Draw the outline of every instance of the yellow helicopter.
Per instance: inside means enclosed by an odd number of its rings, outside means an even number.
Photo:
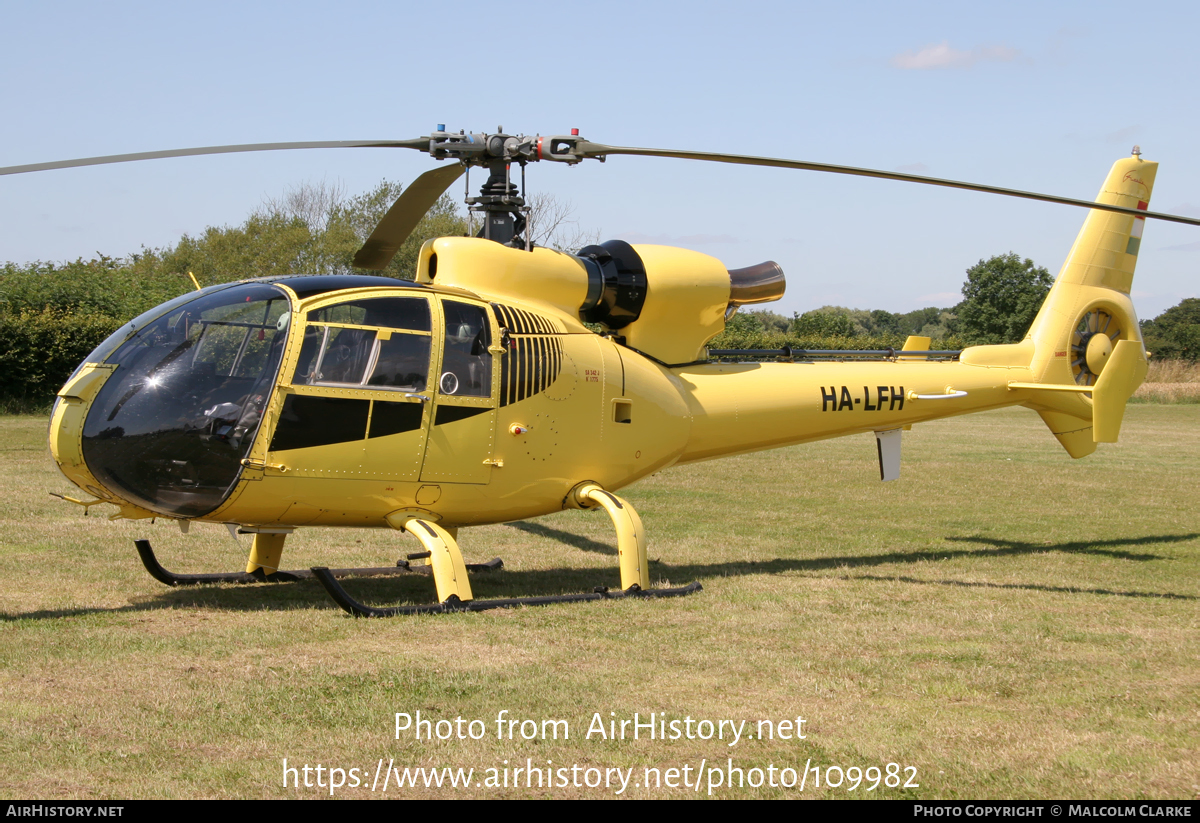
[[[903,431],[928,420],[1015,405],[1034,409],[1072,458],[1118,438],[1126,401],[1146,376],[1147,356],[1129,294],[1145,218],[1200,224],[1200,220],[1148,211],[1157,164],[1135,155],[1115,163],[1094,202],[890,172],[741,155],[606,146],[579,137],[452,133],[440,128],[415,140],[241,145],[104,157],[0,169],[2,174],[163,157],[281,149],[378,146],[418,149],[450,163],[420,176],[398,199],[354,259],[361,269],[383,269],[432,204],[473,165],[489,171],[479,196],[467,198],[471,213],[483,219],[478,235],[426,241],[412,282],[367,275],[288,276],[217,285],[183,295],[131,321],[96,348],[59,391],[49,428],[50,451],[63,474],[93,498],[75,503],[116,505],[116,518],[215,522],[254,536],[245,574],[174,575],[160,566],[146,540],[137,543],[147,569],[166,584],[291,579],[314,574],[344,609],[362,617],[620,597],[681,596],[701,587],[653,588],[648,574],[645,531],[637,512],[616,491],[670,466],[857,433],[875,433],[882,480],[898,477]],[[684,249],[610,241],[570,254],[532,246],[524,237],[527,208],[511,172],[541,159],[571,164],[623,154],[680,158],[850,174],[968,189],[1087,207],[1089,213],[1057,280],[1022,343],[931,352],[928,338],[911,336],[899,352],[719,351],[705,348],[740,306],[776,300],[784,293],[784,274],[774,262],[731,271],[713,257]],[[466,565],[456,540],[459,528],[524,519],[565,509],[601,507],[617,530],[621,590],[499,600],[474,600],[468,574],[499,564]],[[342,574],[398,573],[410,568],[296,572],[280,570],[286,535],[309,525],[389,528],[414,534],[435,583],[437,604],[377,609],[355,601],[335,579]]]

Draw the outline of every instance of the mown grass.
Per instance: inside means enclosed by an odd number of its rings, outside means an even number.
[[[903,478],[880,485],[871,437],[857,437],[670,470],[625,491],[646,522],[655,582],[703,582],[704,592],[684,599],[557,606],[368,622],[347,617],[313,583],[168,589],[145,575],[132,548],[133,538],[149,537],[167,567],[181,571],[238,570],[247,551],[218,526],[196,525],[186,537],[170,524],[111,522],[47,495],[71,490],[46,455],[42,418],[0,419],[0,755],[6,763],[0,793],[7,798],[252,797],[320,796],[329,790],[283,788],[282,762],[374,770],[379,759],[400,766],[486,768],[532,764],[644,770],[732,762],[737,768],[913,765],[919,789],[878,787],[869,797],[1195,797],[1200,791],[1200,518],[1198,409],[1190,405],[1142,405],[1129,408],[1120,441],[1079,462],[1065,456],[1033,413],[1016,409],[922,425],[905,436]],[[572,511],[528,522],[462,532],[468,559],[505,558],[506,571],[472,580],[479,598],[576,591],[617,583],[614,539],[604,514]],[[805,720],[805,740],[585,740],[592,714],[623,719],[656,711],[672,719]],[[308,530],[288,540],[287,565],[382,565],[413,549],[403,536],[383,531]],[[395,740],[394,713],[420,711],[426,719],[482,719],[490,733],[482,740]],[[526,788],[389,789],[388,797],[609,797],[611,788]],[[353,594],[373,603],[432,600],[428,578],[350,581]],[[515,719],[566,719],[570,740],[496,740],[494,720],[502,709]],[[720,797],[855,797],[865,791],[812,786],[720,788]],[[624,797],[690,797],[697,791],[631,785]],[[338,796],[372,796],[370,790],[343,788]]]

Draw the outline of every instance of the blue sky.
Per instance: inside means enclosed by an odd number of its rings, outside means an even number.
[[[4,113],[0,165],[187,146],[251,142],[414,137],[440,124],[475,131],[562,133],[574,127],[596,142],[768,155],[919,173],[1093,199],[1111,163],[1139,143],[1146,159],[1162,162],[1151,208],[1200,216],[1200,161],[1196,146],[1199,7],[1186,3],[920,3],[625,3],[596,4],[398,3],[74,3],[2,1],[0,9],[0,104]],[[529,187],[571,202],[581,224],[609,237],[689,246],[737,267],[775,258],[788,273],[788,293],[777,307],[788,314],[830,304],[898,311],[957,302],[965,269],[984,257],[1014,251],[1057,273],[1083,218],[1077,209],[888,182],[672,160],[614,157],[605,164],[531,166]],[[305,181],[339,181],[355,193],[385,178],[406,182],[433,166],[416,151],[330,150],[179,159],[0,178],[0,259],[22,262],[125,254],[216,225],[237,224],[265,199]],[[1154,222],[1147,227],[1134,290],[1140,316],[1149,317],[1199,291],[1200,229]]]

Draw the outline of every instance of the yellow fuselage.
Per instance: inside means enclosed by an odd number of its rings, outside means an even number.
[[[52,422],[51,443],[60,466],[82,488],[121,507],[126,517],[162,515],[262,527],[339,526],[385,527],[405,516],[416,516],[454,527],[508,521],[557,511],[569,505],[568,492],[587,480],[613,491],[672,465],[855,433],[895,429],[925,420],[1022,402],[1022,393],[1007,389],[1008,381],[1028,379],[1028,370],[923,360],[669,365],[585,328],[577,318],[539,301],[487,295],[439,285],[340,289],[303,298],[289,289],[303,278],[282,282],[290,294],[277,378],[262,399],[261,425],[240,462],[240,473],[216,509],[201,513],[182,510],[173,502],[187,493],[187,479],[160,480],[157,489],[128,495],[120,485],[128,471],[101,474],[88,464],[84,421],[98,431],[106,408],[126,409],[150,391],[101,390],[120,364],[86,366],[64,388]],[[361,323],[323,321],[349,302],[360,304],[399,293],[425,307],[432,325],[410,334],[430,351],[427,385],[411,391],[306,378],[306,341],[319,334],[378,335],[386,343],[401,337]],[[487,319],[488,350],[476,358],[490,361],[490,383],[472,396],[432,378],[449,372],[456,330],[452,314],[466,305]],[[528,259],[529,254],[478,241],[438,241],[443,271],[461,246],[473,256]],[[413,422],[402,431],[382,430],[380,421],[406,412]],[[538,250],[539,264],[563,265],[570,257]],[[940,396],[958,390],[968,396],[930,400],[915,395]],[[127,422],[122,430],[134,450],[139,445]],[[107,405],[89,418],[96,397]],[[701,354],[700,340],[682,350]]]
[[[1072,457],[1116,439],[1125,402],[1145,375],[1146,358],[1129,293],[1142,230],[1137,219],[1095,210],[1089,215],[1055,285],[1024,342],[966,349],[956,361],[932,361],[914,353],[868,362],[710,363],[705,346],[747,293],[718,260],[692,251],[609,242],[597,257],[512,249],[480,238],[441,238],[423,246],[415,284],[362,276],[287,278],[219,286],[177,299],[137,319],[100,346],[62,389],[52,417],[50,439],[55,459],[69,479],[128,518],[164,516],[282,529],[312,525],[402,528],[412,518],[452,528],[526,518],[600,500],[594,489],[616,490],[668,466],[863,432],[888,432],[937,418],[1020,404],[1035,409]],[[1136,157],[1117,161],[1100,192],[1099,201],[1146,209],[1156,166]],[[599,336],[583,323],[598,317],[610,332]]]

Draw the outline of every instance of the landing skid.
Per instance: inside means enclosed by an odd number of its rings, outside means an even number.
[[[165,569],[157,560],[148,540],[135,540],[135,545],[147,571],[156,579],[169,586],[223,583],[289,582],[315,578],[344,610],[355,617],[381,617],[456,612],[629,598],[655,598],[684,596],[703,590],[699,582],[676,588],[650,589],[644,526],[630,503],[591,481],[582,482],[573,488],[564,501],[567,506],[581,509],[602,508],[609,514],[617,533],[621,588],[615,592],[601,586],[588,593],[480,600],[474,599],[467,573],[496,571],[504,567],[499,557],[482,564],[465,564],[456,541],[457,528],[448,528],[405,511],[387,519],[390,526],[411,533],[424,548],[393,567],[337,569],[316,566],[310,570],[279,570],[279,565],[286,534],[282,531],[256,531],[245,573],[175,574]],[[415,573],[431,574],[437,593],[437,603],[383,608],[370,607],[352,598],[338,582],[337,578],[393,576]],[[410,566],[411,560],[427,560],[426,565]]]
[[[345,611],[356,617],[387,617],[424,614],[437,614],[455,612],[475,612],[495,609],[627,598],[652,598],[685,596],[699,591],[703,588],[698,581],[683,587],[662,589],[641,589],[636,585],[627,590],[612,592],[601,587],[591,593],[484,600],[461,600],[453,594],[443,602],[435,604],[379,608],[368,606],[352,598],[336,580],[339,571],[321,567],[314,567],[311,572],[331,596]]]
[[[261,568],[251,573],[223,573],[177,574],[166,569],[159,563],[148,540],[135,540],[135,546],[147,571],[157,580],[171,587],[212,583],[249,584],[267,582],[291,582],[308,579],[312,579],[316,576],[312,570],[281,570],[269,575],[265,574]],[[324,570],[335,578],[397,576],[415,573],[429,575],[431,571],[429,566],[411,566],[408,561],[401,560],[394,567],[354,568]],[[465,565],[469,572],[481,572],[498,571],[504,567],[501,558],[495,558],[485,563]]]

